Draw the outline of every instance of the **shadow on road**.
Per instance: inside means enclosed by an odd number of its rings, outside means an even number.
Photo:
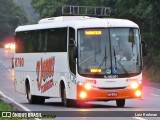
[[[109,105],[100,104],[96,103],[97,104],[90,103],[86,103],[88,102],[81,104],[77,105],[73,105],[73,106],[69,108],[119,108],[117,106]],[[43,105],[47,106],[60,107],[64,107],[62,103],[60,102],[47,102],[44,104]],[[123,107],[126,108],[134,108],[132,107]]]

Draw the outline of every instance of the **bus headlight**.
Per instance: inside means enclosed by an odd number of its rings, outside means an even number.
[[[131,81],[131,88],[135,89],[138,88],[139,84],[137,81],[133,81],[132,83]]]
[[[79,87],[80,86],[84,86],[85,83],[83,82],[78,82]]]
[[[78,82],[78,85],[81,86],[87,90],[91,90],[93,87],[91,83],[87,82],[86,83],[82,82]]]
[[[89,83],[87,83],[84,85],[85,89],[90,90],[92,89],[92,85]]]

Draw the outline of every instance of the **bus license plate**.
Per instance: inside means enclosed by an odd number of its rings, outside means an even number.
[[[114,92],[110,92],[112,93],[107,93],[108,98],[109,97],[113,97],[118,96],[118,93]]]

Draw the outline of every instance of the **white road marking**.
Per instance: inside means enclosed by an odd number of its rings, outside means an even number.
[[[6,98],[12,102],[26,111],[32,111],[30,110],[21,104],[17,102],[13,99],[7,96],[2,92],[0,90],[0,95],[4,97],[5,98]],[[36,118],[34,119],[36,120],[40,120],[42,119]]]
[[[139,117],[133,117],[134,119],[141,120],[148,120],[140,117]]]
[[[5,64],[2,65],[5,66]]]
[[[150,95],[158,97],[160,95],[152,94]]]
[[[9,66],[4,66],[7,68]]]
[[[14,103],[26,111],[30,111],[30,110],[19,103],[18,103],[14,100],[11,98],[7,96],[2,92],[0,90],[0,94],[4,97],[8,99],[12,102]]]
[[[9,72],[12,70],[8,69]]]

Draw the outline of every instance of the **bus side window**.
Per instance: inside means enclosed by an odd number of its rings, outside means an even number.
[[[46,38],[47,40],[46,34],[47,34],[45,30],[41,30],[39,31],[38,40],[38,51],[41,52],[46,52]]]
[[[69,63],[70,71],[75,74],[76,74],[76,66],[75,59],[73,54],[73,50],[75,46],[75,30],[73,28],[69,28],[69,45],[68,50],[69,48],[68,52],[69,50],[68,55],[69,53]]]
[[[38,40],[38,44],[37,47],[38,47],[37,51],[40,52],[42,48],[41,49],[42,45],[42,36],[41,31],[38,31],[38,38],[37,36]]]
[[[22,39],[23,39],[23,33],[21,32],[19,32],[17,33],[16,34],[15,38],[16,48],[15,52],[17,53],[21,53],[24,52],[24,43]]]
[[[48,30],[47,37],[48,35],[47,40],[47,45],[46,43],[47,47],[47,52],[67,52],[67,28],[56,28]]]
[[[28,51],[26,52],[30,53],[34,52],[34,40],[33,39],[34,35],[32,31],[31,30],[28,34],[28,41],[27,39],[28,43]]]
[[[54,51],[55,47],[55,30],[54,29],[50,29],[49,31],[48,29],[48,37],[47,44],[48,42],[47,47],[47,51],[50,52],[56,52]]]
[[[38,44],[38,31],[33,31],[32,36],[32,40],[31,38],[32,42],[33,50],[32,52],[38,52],[38,46],[37,48]]]
[[[25,46],[24,47],[24,53],[27,53],[29,49],[29,46],[28,35],[29,37],[28,32],[23,32],[23,41]]]

